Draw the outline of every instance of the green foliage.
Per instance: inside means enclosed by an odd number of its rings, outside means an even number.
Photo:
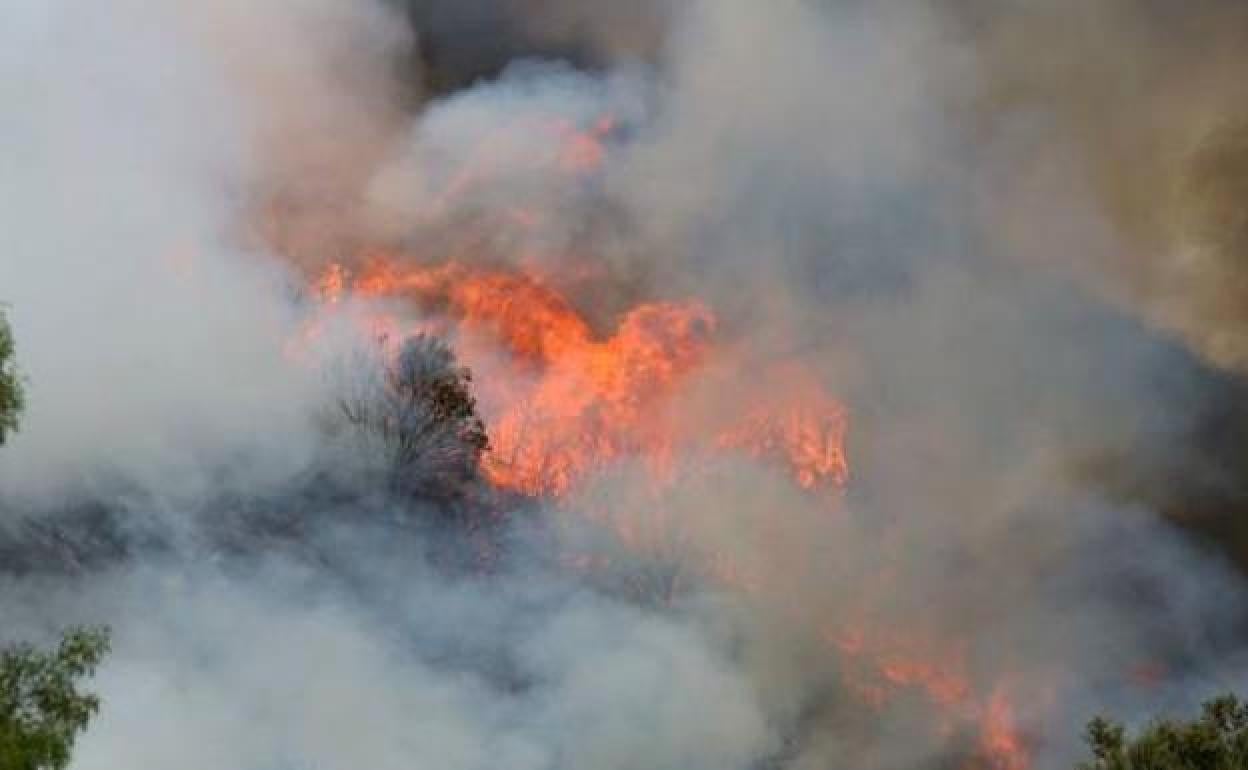
[[[1225,695],[1205,703],[1200,717],[1194,721],[1160,720],[1153,722],[1134,737],[1129,736],[1123,725],[1098,717],[1089,723],[1085,737],[1094,758],[1078,764],[1078,770],[1248,770],[1248,703],[1241,702],[1234,695]]]
[[[14,355],[14,343],[12,333],[2,313],[0,313],[0,445],[4,444],[8,434],[18,429],[18,416],[24,404],[24,395],[21,382],[16,370]]]
[[[106,628],[75,628],[66,632],[55,650],[44,651],[27,644],[16,644],[0,650],[0,770],[60,770],[68,764],[75,739],[100,707],[98,696],[77,689],[81,680],[92,675],[109,649],[109,636]]]

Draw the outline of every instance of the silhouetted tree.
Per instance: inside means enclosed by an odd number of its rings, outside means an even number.
[[[109,635],[105,628],[75,628],[66,632],[55,650],[45,651],[28,644],[15,644],[0,650],[0,770],[60,770],[68,765],[76,737],[83,731],[100,706],[98,696],[78,690],[81,680],[92,675],[109,649]]]
[[[387,456],[391,488],[397,492],[434,497],[454,497],[477,476],[481,455],[489,446],[483,421],[477,416],[469,369],[459,366],[451,349],[441,339],[422,334],[405,339],[394,358],[385,363],[380,378],[366,379],[363,387],[339,401],[342,412],[350,423],[380,441]]]
[[[1167,719],[1154,721],[1134,736],[1129,736],[1122,725],[1101,717],[1092,720],[1087,727],[1086,740],[1092,752],[1092,759],[1077,764],[1078,770],[1243,770],[1248,767],[1248,706],[1233,695],[1225,695],[1204,703],[1200,717],[1192,721]]]
[[[17,373],[14,357],[14,344],[11,330],[4,316],[0,312],[0,445],[4,444],[8,434],[16,430],[18,426],[18,415],[24,403],[24,395],[20,379]]]

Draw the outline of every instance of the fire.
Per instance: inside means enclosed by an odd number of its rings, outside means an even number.
[[[486,463],[487,474],[496,484],[531,494],[564,495],[595,468],[629,454],[652,458],[662,457],[672,440],[653,417],[677,382],[687,375],[705,353],[705,338],[715,321],[700,305],[652,304],[633,309],[621,322],[615,333],[606,340],[575,344],[572,337],[560,337],[559,356],[547,362],[544,374],[515,407],[506,411],[495,425],[498,447]]]
[[[848,420],[844,407],[810,379],[809,374],[799,369],[778,367],[773,379],[784,384],[778,403],[755,403],[738,423],[721,432],[716,438],[716,446],[744,451],[756,458],[786,457],[796,483],[810,492],[831,485],[839,489],[848,483],[850,473],[845,448]]]
[[[599,336],[566,298],[532,275],[453,264],[401,269],[396,261],[375,255],[354,282],[354,292],[369,297],[400,297],[454,317],[465,330],[494,339],[514,361],[519,375],[509,379],[529,384],[503,392],[486,385],[485,400],[492,409],[490,431],[493,448],[485,462],[485,474],[496,486],[535,496],[564,496],[596,469],[627,456],[647,460],[657,481],[672,474],[675,454],[740,451],[758,459],[777,459],[790,469],[796,483],[806,490],[839,489],[849,478],[843,443],[848,424],[843,406],[817,388],[807,385],[808,397],[784,391],[782,404],[755,404],[735,423],[718,427],[709,437],[681,435],[664,420],[664,412],[676,391],[715,356],[716,315],[700,301],[643,303],[623,314],[611,334]],[[341,287],[342,268],[334,266],[318,282],[318,286]]]
[[[796,486],[813,493],[836,492],[849,481],[849,468],[844,445],[848,422],[846,410],[797,364],[778,365],[768,379],[776,387],[756,395],[732,423],[711,427],[706,435],[691,435],[666,413],[679,391],[711,363],[729,356],[717,335],[718,321],[709,307],[698,301],[642,303],[623,314],[610,332],[599,335],[569,300],[536,275],[450,263],[433,266],[406,266],[398,259],[378,254],[355,277],[334,265],[314,284],[326,302],[338,302],[347,289],[363,297],[403,299],[431,313],[447,316],[464,332],[504,355],[513,370],[496,383],[482,382],[492,447],[483,460],[486,478],[498,488],[557,500],[566,497],[608,465],[627,458],[640,459],[658,490],[682,472],[696,471],[700,457],[733,451],[786,468]],[[865,701],[882,708],[896,691],[916,690],[947,714],[979,725],[979,769],[1024,770],[1028,765],[1026,748],[1014,724],[1012,705],[1003,690],[981,700],[968,676],[963,651],[852,628],[827,633],[830,645],[854,665],[847,669],[847,680]],[[764,589],[735,564],[712,560],[707,573],[750,594]],[[618,524],[622,540],[639,548],[655,522],[642,518]],[[467,344],[467,358],[481,354],[476,345]]]
[[[750,401],[729,424],[701,426],[703,432],[691,431],[668,413],[679,393],[709,367],[737,354],[718,337],[719,325],[711,308],[696,300],[642,303],[623,313],[608,332],[597,332],[573,303],[538,275],[453,262],[430,266],[408,265],[393,256],[375,253],[355,276],[335,264],[314,281],[315,291],[328,306],[341,302],[344,295],[406,301],[429,315],[445,318],[462,336],[461,352],[468,361],[500,356],[510,370],[479,382],[492,445],[482,464],[486,479],[500,489],[557,500],[567,497],[601,470],[620,460],[639,459],[659,491],[683,473],[696,472],[700,459],[734,451],[786,469],[795,485],[813,494],[835,494],[849,482],[849,468],[845,450],[847,410],[820,386],[816,377],[796,363],[775,365],[766,392],[749,392]],[[973,770],[1026,770],[1028,751],[1017,729],[1011,702],[1002,688],[982,698],[968,676],[964,650],[877,632],[856,625],[827,632],[828,644],[847,661],[846,680],[865,702],[882,708],[897,691],[912,690],[921,693],[949,719],[978,724],[979,744]],[[736,565],[711,559],[708,574],[749,594],[768,589]],[[621,540],[638,548],[664,516],[656,494],[655,522],[642,518],[621,524]],[[395,328],[395,319],[386,315],[386,328]]]
[[[604,141],[616,126],[614,118],[607,116],[601,119],[588,131],[580,131],[570,124],[562,123],[558,125],[559,133],[564,140],[559,163],[564,170],[571,173],[586,173],[597,169],[605,162],[606,152]]]
[[[999,687],[991,696],[984,708],[981,720],[980,752],[990,770],[1024,770],[1031,765],[1029,753],[1021,738],[1016,725],[1012,702],[1005,690]]]
[[[434,318],[440,329],[455,336],[459,356],[480,375],[475,385],[492,446],[482,459],[484,477],[498,489],[554,501],[566,501],[608,467],[627,460],[644,469],[653,492],[653,510],[616,524],[622,543],[640,549],[671,523],[661,502],[663,490],[722,456],[739,454],[781,470],[818,505],[835,508],[851,476],[845,448],[849,422],[847,410],[800,361],[769,362],[765,384],[753,385],[755,364],[727,338],[712,308],[696,299],[639,303],[604,324],[591,322],[551,278],[534,269],[483,267],[480,260],[427,262],[408,255],[379,252],[367,256],[355,272],[335,264],[313,279],[312,290],[329,310],[349,296],[386,300],[418,309],[422,329]],[[998,687],[985,696],[969,675],[964,647],[876,631],[845,620],[825,633],[828,648],[846,662],[846,682],[865,702],[882,708],[895,693],[909,689],[923,694],[945,717],[946,725],[975,723],[979,738],[974,770],[1024,770],[1030,762],[1007,691]],[[559,144],[556,172],[580,176],[594,173],[607,159],[606,141],[616,125],[609,117],[587,130],[555,121],[549,133]],[[715,411],[729,416],[683,418],[681,398],[725,368],[734,384],[726,396],[732,407]],[[465,188],[488,181],[491,158],[508,139],[502,131],[486,141],[479,156],[450,181],[434,208],[450,207]],[[748,595],[775,589],[747,567],[712,553],[703,567],[709,577]],[[510,227],[539,228],[545,220],[543,212],[517,206],[504,211],[502,221]],[[372,320],[372,326],[397,339],[403,324],[389,311]],[[572,554],[566,562],[590,569],[597,557]]]
[[[514,274],[469,269],[454,263],[432,268],[400,270],[393,262],[375,255],[355,284],[355,292],[367,297],[405,297],[435,309],[445,306],[465,324],[494,333],[512,354],[530,361],[550,363],[587,347],[591,341],[590,328],[563,298],[534,279]],[[330,271],[341,270],[339,266],[331,266]]]
[[[335,264],[330,266],[320,278],[314,282],[313,288],[316,295],[325,303],[329,305],[335,305],[341,302],[346,280],[345,272],[340,265]]]
[[[978,693],[968,672],[965,651],[962,645],[943,645],[917,636],[903,637],[888,633],[869,633],[863,624],[855,623],[844,629],[832,628],[827,631],[826,637],[840,652],[847,665],[846,680],[863,700],[877,708],[885,706],[895,693],[908,690],[919,692],[940,708],[947,719],[958,718],[977,725],[979,733],[976,756],[966,770],[1024,770],[1030,766],[1030,753],[1019,728],[1008,688],[998,683],[986,698]],[[948,720],[942,727],[948,732],[955,724]]]

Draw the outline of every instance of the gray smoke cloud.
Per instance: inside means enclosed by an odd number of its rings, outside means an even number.
[[[1077,3],[1049,2],[1005,11],[970,2],[964,11],[983,64],[975,97],[980,132],[993,139],[989,213],[1011,250],[1077,274],[1083,283],[1140,316],[1179,333],[1204,356],[1219,365],[1242,369],[1244,352],[1237,273],[1244,248],[1236,213],[1243,199],[1234,181],[1240,174],[1243,129],[1242,38],[1248,18],[1239,4],[1213,1],[1190,4]],[[1077,239],[1062,249],[1066,259],[1034,253],[1044,231]],[[1113,236],[1096,233],[1099,219],[1108,223]]]
[[[176,760],[198,767],[355,766],[549,767],[582,764],[629,769],[676,763],[696,767],[745,767],[771,748],[772,735],[746,681],[732,664],[727,645],[685,619],[611,602],[535,572],[501,584],[453,583],[414,562],[370,563],[355,571],[352,591],[309,570],[306,564],[273,556],[243,575],[200,563],[178,568],[138,568],[100,575],[87,597],[74,584],[6,584],[6,627],[36,628],[50,616],[100,619],[118,628],[117,648],[98,683],[110,705],[81,745],[76,765],[81,767],[154,766]],[[333,548],[366,548],[375,555],[387,548],[355,531]]]
[[[79,767],[285,767],[936,767],[975,758],[985,714],[999,694],[1037,766],[1059,766],[1075,752],[1079,723],[1101,708],[1135,719],[1244,682],[1243,651],[1232,641],[1244,608],[1242,576],[1164,517],[1212,488],[1234,500],[1242,481],[1197,444],[1196,426],[1240,392],[1205,364],[1239,367],[1237,9],[1212,1],[1172,12],[1155,3],[885,3],[713,0],[684,3],[378,3],[356,0],[148,4],[114,0],[89,7],[19,1],[0,11],[0,197],[0,277],[32,398],[22,431],[0,454],[0,522],[101,497],[125,519],[158,518],[179,531],[175,547],[83,578],[7,577],[0,599],[7,637],[44,635],[68,621],[107,621],[117,629],[117,651],[99,679],[106,708],[79,748]],[[637,299],[702,298],[744,361],[709,368],[676,397],[672,418],[696,425],[741,408],[735,394],[784,393],[773,363],[797,360],[848,405],[852,480],[842,500],[816,499],[765,462],[730,456],[652,498],[642,469],[621,461],[539,520],[556,534],[516,539],[512,562],[486,578],[452,580],[436,567],[437,532],[389,543],[376,521],[406,515],[374,500],[348,511],[288,491],[306,477],[367,467],[363,449],[328,445],[323,422],[336,394],[324,369],[289,350],[319,311],[300,296],[309,272],[377,246],[412,259],[540,266],[604,328]],[[296,521],[299,545],[238,562],[218,552],[209,533],[234,526],[244,541],[256,507]],[[561,140],[612,117],[594,173],[565,174]],[[918,659],[929,666],[878,706],[861,692]],[[642,548],[616,537],[652,510],[662,522]],[[943,704],[923,684],[951,671],[968,693]],[[613,565],[591,575],[551,564],[564,550]],[[325,335],[331,359],[359,340]],[[577,282],[587,263],[603,280],[592,291]],[[721,563],[749,577],[743,586],[721,580]],[[140,494],[113,500],[114,483]],[[346,534],[321,519],[355,522]]]
[[[81,10],[65,4],[17,3],[6,9],[3,166],[5,246],[0,273],[31,394],[25,428],[5,455],[0,475],[10,491],[91,482],[104,465],[167,490],[201,494],[207,467],[226,462],[257,476],[279,478],[297,468],[310,441],[302,414],[316,396],[317,378],[291,364],[281,351],[299,324],[286,270],[245,235],[272,185],[301,201],[329,175],[341,184],[348,154],[368,146],[380,127],[385,53],[399,35],[380,9],[336,3],[294,3],[264,9],[245,4],[168,8],[150,12],[139,3],[120,2]]]

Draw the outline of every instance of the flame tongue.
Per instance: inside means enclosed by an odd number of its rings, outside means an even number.
[[[590,328],[562,296],[530,277],[518,274],[467,268],[455,262],[436,267],[401,270],[395,263],[380,257],[373,257],[356,283],[356,292],[366,296],[405,297],[434,308],[444,306],[464,323],[491,331],[511,354],[521,358],[549,363],[587,348],[591,343]]]
[[[776,366],[767,381],[777,387],[775,392],[753,399],[743,418],[720,432],[716,438],[716,446],[743,451],[756,458],[784,457],[796,484],[809,491],[830,488],[841,489],[848,483],[850,474],[845,448],[848,420],[846,409],[822,389],[805,370],[795,366]]]
[[[627,456],[644,458],[657,477],[671,477],[673,452],[741,451],[758,459],[775,459],[790,469],[797,484],[808,490],[841,488],[849,477],[843,446],[847,422],[843,408],[801,373],[785,379],[801,381],[800,392],[782,393],[782,404],[771,398],[737,412],[745,415],[731,424],[710,427],[708,437],[683,435],[665,419],[665,410],[680,387],[716,356],[716,318],[708,307],[697,301],[643,303],[623,314],[612,334],[600,339],[567,299],[534,276],[451,263],[432,267],[401,268],[395,260],[375,255],[354,283],[355,291],[365,296],[405,298],[455,317],[463,328],[492,337],[520,368],[531,369],[531,376],[504,378],[521,384],[483,383],[483,401],[490,413],[493,450],[484,462],[488,478],[498,486],[533,495],[563,496],[598,467]],[[322,286],[341,287],[341,268],[333,268],[319,281]]]
[[[658,427],[660,412],[676,386],[699,366],[708,354],[716,320],[708,308],[697,302],[644,304],[626,313],[611,336],[597,340],[588,324],[561,295],[531,276],[452,264],[435,267],[401,270],[392,262],[375,259],[356,282],[356,291],[369,296],[403,296],[454,315],[465,329],[489,335],[529,374],[505,378],[509,383],[484,384],[483,397],[491,414],[492,451],[485,460],[486,475],[498,486],[533,495],[564,495],[595,468],[626,455],[652,455],[672,441]]]
[[[388,255],[374,255],[355,278],[335,265],[315,283],[326,304],[336,303],[348,287],[361,296],[403,299],[448,320],[462,332],[461,353],[469,365],[492,371],[477,382],[492,444],[482,463],[486,478],[498,488],[558,500],[567,497],[612,463],[635,458],[650,477],[654,511],[612,522],[624,544],[644,549],[649,530],[671,525],[661,503],[662,491],[715,455],[739,453],[784,470],[799,489],[835,501],[850,477],[845,447],[847,410],[797,361],[770,365],[766,383],[753,382],[743,361],[717,337],[717,319],[709,307],[698,301],[642,303],[623,313],[610,333],[598,334],[568,299],[536,275],[455,263],[411,267]],[[848,683],[867,702],[881,708],[897,690],[919,691],[950,720],[979,724],[978,769],[1023,770],[1029,763],[1006,692],[999,688],[983,698],[970,683],[961,647],[924,647],[849,624],[828,630],[826,640],[847,662]],[[681,397],[701,380],[721,389],[729,420],[675,420]],[[746,567],[710,554],[705,574],[749,594],[772,590]],[[727,373],[727,382],[705,379],[711,369]]]

